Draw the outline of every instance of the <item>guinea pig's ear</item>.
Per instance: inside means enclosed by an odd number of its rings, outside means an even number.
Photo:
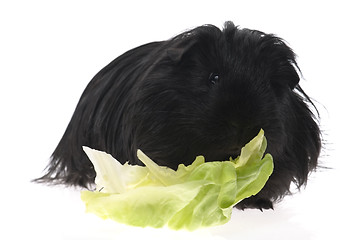
[[[180,62],[185,54],[186,53],[195,45],[197,41],[193,39],[194,40],[187,39],[187,41],[183,41],[180,43],[167,49],[167,56],[173,61],[177,63]]]
[[[298,74],[297,70],[300,71],[296,63],[287,62],[287,63],[279,67],[278,71],[277,72],[274,76],[272,82],[276,85],[287,86],[291,89],[293,89],[296,87],[300,80],[299,74]]]

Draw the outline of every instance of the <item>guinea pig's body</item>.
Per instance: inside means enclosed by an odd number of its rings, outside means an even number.
[[[136,150],[141,149],[157,163],[175,169],[180,164],[189,164],[199,155],[204,155],[207,161],[228,160],[230,156],[237,156],[243,146],[255,136],[262,127],[269,144],[266,152],[273,154],[275,169],[265,187],[255,196],[241,202],[237,207],[244,208],[273,208],[272,202],[281,198],[289,192],[291,181],[300,186],[305,183],[309,172],[316,167],[321,145],[320,140],[320,130],[308,105],[311,101],[298,85],[299,79],[294,53],[280,38],[257,31],[236,28],[231,22],[227,22],[223,31],[211,25],[202,26],[181,34],[170,40],[150,43],[131,50],[118,57],[96,75],[85,89],[62,139],[54,152],[46,174],[37,181],[60,183],[87,187],[94,182],[95,172],[91,163],[83,151],[82,145],[107,152],[123,163],[141,164],[136,155]]]

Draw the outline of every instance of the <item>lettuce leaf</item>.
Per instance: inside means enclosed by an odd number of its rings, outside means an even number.
[[[139,149],[137,153],[138,158],[144,163],[145,167],[126,164],[122,165],[109,154],[86,147],[82,147],[93,164],[97,174],[95,179],[96,191],[82,191],[81,197],[85,204],[87,212],[92,212],[104,219],[109,218],[128,225],[144,227],[148,226],[157,228],[165,226],[176,230],[181,229],[194,230],[198,228],[223,224],[230,220],[233,206],[242,200],[258,193],[264,186],[273,170],[273,160],[271,154],[266,154],[263,158],[267,143],[262,129],[257,136],[242,148],[240,157],[226,161],[205,162],[204,156],[198,156],[192,164],[188,166],[180,165],[176,171],[167,167],[159,166]]]

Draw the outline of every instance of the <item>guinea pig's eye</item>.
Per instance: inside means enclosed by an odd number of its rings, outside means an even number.
[[[219,80],[219,75],[216,73],[211,73],[209,77],[209,80],[211,84],[216,84]]]

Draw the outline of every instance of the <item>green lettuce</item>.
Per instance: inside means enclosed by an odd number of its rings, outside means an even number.
[[[166,167],[159,166],[140,150],[137,151],[138,158],[144,163],[145,167],[126,164],[122,165],[109,154],[86,147],[82,147],[94,166],[97,175],[95,180],[96,186],[96,191],[82,191],[81,196],[86,205],[87,212],[91,212],[104,219],[109,218],[128,225],[144,227],[148,226],[158,228],[165,226],[176,230],[181,229],[194,230],[198,228],[223,224],[230,220],[233,206],[242,200],[258,193],[264,186],[273,170],[273,160],[271,155],[267,154],[263,157],[267,144],[262,129],[257,136],[242,148],[240,156],[235,159],[230,158],[230,161],[223,161],[205,162],[204,156],[198,156],[192,164],[188,166],[181,164],[176,171]]]

